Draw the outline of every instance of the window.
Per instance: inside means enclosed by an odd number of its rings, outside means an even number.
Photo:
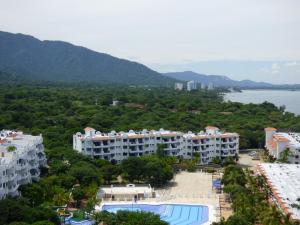
[[[100,142],[94,142],[95,147],[96,146],[100,146]]]

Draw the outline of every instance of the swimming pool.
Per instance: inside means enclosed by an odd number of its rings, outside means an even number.
[[[151,212],[160,215],[161,219],[167,222],[171,225],[199,225],[207,223],[209,220],[209,211],[208,206],[200,205],[173,204],[156,204],[158,205],[150,204],[104,204],[101,209],[104,210],[115,213],[119,210],[136,211],[142,211]]]

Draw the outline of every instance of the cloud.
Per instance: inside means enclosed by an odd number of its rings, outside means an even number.
[[[271,73],[273,74],[277,74],[281,71],[277,70],[272,70]]]
[[[284,64],[285,66],[289,67],[300,66],[300,62],[292,61],[294,62],[288,62]]]
[[[261,72],[267,73],[276,74],[280,73],[281,66],[277,63],[273,63],[271,66],[271,67],[266,68],[266,67],[260,69]]]
[[[271,70],[274,71],[278,70],[282,67],[278,64],[276,63],[273,63],[271,67]]]

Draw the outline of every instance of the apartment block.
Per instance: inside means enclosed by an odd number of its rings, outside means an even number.
[[[92,128],[88,127],[84,129],[85,133],[83,134],[79,132],[73,135],[73,149],[83,154],[96,158],[119,162],[131,156],[139,157],[139,156],[155,154],[159,144],[163,144],[165,155],[174,156],[178,157],[178,158],[191,159],[194,153],[198,153],[200,156],[200,164],[208,164],[215,157],[219,157],[223,159],[230,156],[233,157],[237,155],[239,151],[239,135],[236,133],[222,133],[217,127],[207,126],[205,132],[193,133],[191,132],[185,133],[178,131],[172,131],[161,129],[157,131],[153,130],[149,131],[145,129],[139,132],[131,130],[128,132],[118,132],[112,131],[109,133],[102,133]]]
[[[44,151],[43,140],[42,136],[35,136],[23,134],[23,132],[18,131],[18,132],[6,130],[2,130],[0,133],[0,200],[8,196],[18,196],[18,186],[24,184],[39,180],[40,172],[40,167],[43,167],[47,165],[46,157]]]
[[[269,128],[265,128],[265,147],[268,151],[269,155],[273,156],[274,158],[279,159],[280,157],[282,152],[286,149],[290,150],[289,151],[288,161],[291,163],[298,164],[300,163],[300,133],[296,133],[288,132],[290,133],[282,132],[277,132],[277,129],[276,129],[272,127],[267,127]]]

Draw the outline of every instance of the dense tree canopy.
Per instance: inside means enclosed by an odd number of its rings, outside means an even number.
[[[124,182],[145,182],[157,186],[163,185],[173,177],[172,166],[175,162],[173,158],[165,157],[160,150],[156,156],[143,157],[139,159],[131,158],[118,165],[101,160],[94,160],[79,154],[72,150],[72,135],[87,126],[93,127],[102,132],[107,132],[112,130],[121,131],[163,128],[173,130],[200,132],[207,125],[215,125],[226,131],[238,132],[240,136],[240,148],[254,148],[264,146],[264,138],[263,127],[272,126],[285,130],[300,130],[300,118],[291,113],[284,113],[272,104],[266,102],[260,105],[223,102],[221,94],[216,91],[210,92],[196,91],[192,92],[176,91],[166,88],[153,88],[137,87],[53,84],[28,84],[0,83],[0,129],[19,129],[35,135],[42,133],[46,150],[49,168],[43,170],[42,177],[39,182],[22,186],[20,190],[25,200],[18,200],[16,205],[11,200],[0,201],[0,214],[9,216],[1,218],[4,224],[16,221],[22,221],[29,223],[46,220],[56,223],[55,219],[46,206],[65,204],[69,199],[69,195],[75,184],[84,192],[84,197],[90,203],[94,202],[94,198],[98,185],[116,182],[117,176],[122,175]],[[233,176],[225,176],[223,182],[229,187],[233,185],[228,192],[243,193],[245,181],[240,171],[233,170],[237,173]],[[111,106],[112,100],[119,100],[119,105]],[[185,162],[188,168],[193,169],[189,162]],[[16,216],[12,217],[15,211],[19,212]],[[41,207],[47,208],[41,213]],[[1,207],[7,203],[9,207]]]

